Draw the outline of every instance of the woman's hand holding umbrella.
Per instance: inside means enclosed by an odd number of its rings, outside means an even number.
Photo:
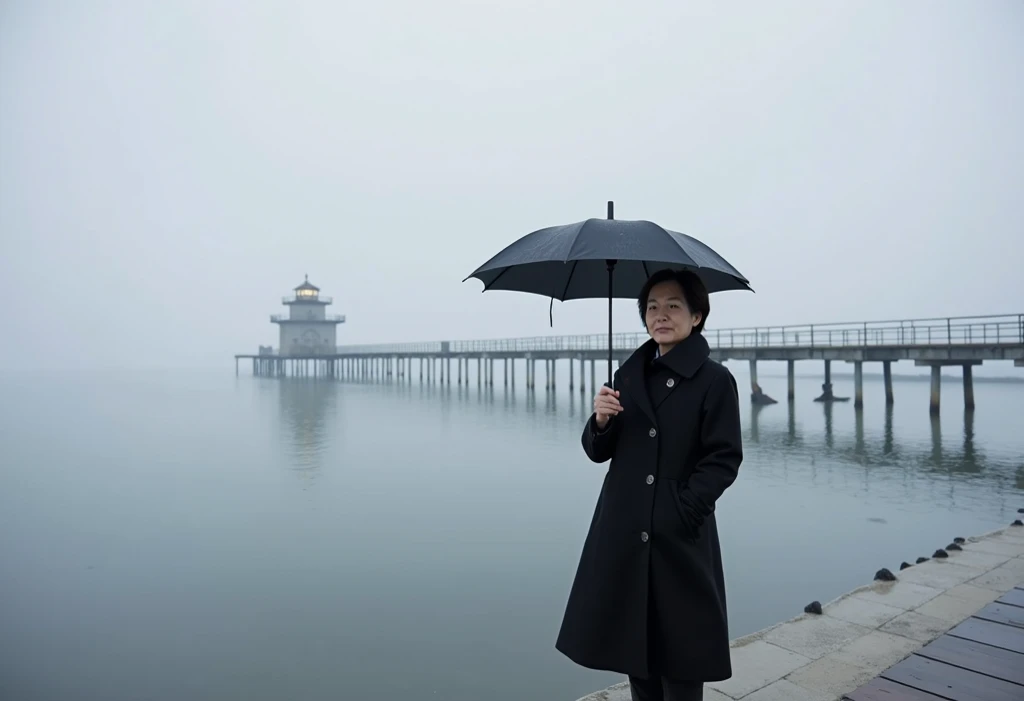
[[[611,418],[622,411],[622,407],[618,399],[620,393],[604,384],[600,389],[594,400],[595,422],[598,429],[603,431],[607,426]]]

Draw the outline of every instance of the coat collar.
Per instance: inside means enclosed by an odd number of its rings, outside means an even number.
[[[652,422],[656,422],[656,416],[647,392],[644,373],[646,364],[652,362],[660,364],[681,376],[688,379],[693,377],[710,355],[710,349],[707,341],[702,334],[694,333],[663,356],[656,357],[658,349],[655,341],[650,339],[638,348],[623,364],[620,370],[623,388],[633,396],[642,410]]]
[[[654,362],[662,364],[683,377],[692,378],[697,371],[710,356],[710,348],[708,343],[701,333],[693,333],[678,344],[670,351],[663,356],[655,358]],[[657,347],[653,339],[647,342],[655,348],[652,357],[657,354]]]

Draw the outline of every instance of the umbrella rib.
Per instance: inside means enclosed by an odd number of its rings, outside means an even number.
[[[566,282],[563,292],[559,301],[564,301],[569,285],[571,284],[571,280],[579,260],[574,261]],[[549,327],[553,327],[553,302],[555,298],[552,296],[549,306]]]
[[[570,284],[576,268],[579,262],[578,260],[573,261],[572,267],[568,276],[567,281],[560,299],[560,301],[564,301],[568,288]]]
[[[485,285],[481,292],[485,292],[503,276],[507,272],[511,269],[511,266],[507,266],[489,283],[485,284]]]

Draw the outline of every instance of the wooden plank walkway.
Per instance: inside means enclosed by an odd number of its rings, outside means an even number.
[[[911,656],[891,667],[876,678],[843,697],[845,701],[1024,701],[1024,587],[1016,587]]]

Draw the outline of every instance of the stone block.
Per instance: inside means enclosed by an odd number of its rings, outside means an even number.
[[[902,614],[879,628],[880,632],[886,632],[915,640],[922,644],[928,643],[946,632],[956,623],[923,614],[915,611]]]
[[[941,589],[903,581],[894,582],[877,582],[869,587],[854,592],[852,596],[910,611],[942,593]]]
[[[964,550],[959,552],[955,551],[949,553],[949,563],[987,570],[998,566],[1006,562],[1010,559],[1008,556],[988,553],[980,551],[968,550]]]
[[[898,576],[901,581],[932,587],[945,590],[968,581],[985,573],[989,568],[985,567],[979,568],[961,565],[939,560],[932,560],[901,571]]]
[[[1005,556],[1009,558],[1024,555],[1024,542],[1017,543],[1008,539],[1000,540],[991,539],[977,542],[965,544],[964,552],[980,552]]]
[[[783,679],[773,683],[743,698],[743,701],[835,701],[835,697],[825,693],[804,688],[792,682]]]
[[[828,657],[833,659],[870,670],[876,675],[905,658],[920,647],[920,643],[915,640],[901,636],[878,631],[874,631],[848,644]]]
[[[825,606],[823,614],[869,628],[876,628],[891,620],[905,611],[904,609],[857,597],[848,596]]]
[[[968,582],[973,585],[990,589],[1003,593],[1015,587],[1024,584],[1024,575],[1013,567],[1009,567],[1002,565]]]
[[[999,542],[1024,543],[1024,528],[1018,527],[1011,527],[1004,530],[997,535],[991,537],[991,539]]]
[[[948,622],[954,625],[969,617],[985,606],[986,602],[957,597],[946,593],[934,598],[915,610],[918,613]]]
[[[1024,557],[1019,557],[1010,559],[1000,566],[1005,569],[1012,570],[1017,572],[1024,576]]]
[[[719,691],[733,699],[739,699],[783,678],[795,670],[808,664],[811,660],[807,657],[769,643],[763,640],[758,640],[748,644],[733,648],[731,653],[733,676],[728,680],[706,684],[707,689]]]
[[[850,692],[877,676],[876,671],[836,659],[833,655],[828,655],[790,674],[786,679],[801,687],[825,695],[831,700],[837,699]]]
[[[765,641],[815,660],[839,649],[853,640],[870,632],[869,628],[828,616],[811,616],[807,615],[781,625],[773,629],[765,635]]]
[[[952,588],[947,591],[946,595],[978,603],[984,605],[993,601],[999,597],[1000,593],[991,589],[974,585],[969,583],[965,583]]]

